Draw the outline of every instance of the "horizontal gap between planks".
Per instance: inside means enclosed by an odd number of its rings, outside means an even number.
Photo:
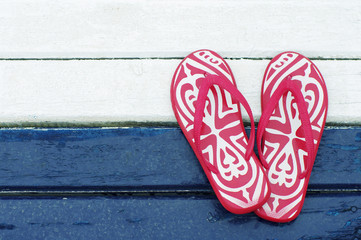
[[[182,60],[185,56],[183,57],[100,57],[96,58],[86,57],[81,57],[59,58],[0,58],[0,61],[75,61],[84,61],[88,60],[92,61],[97,60],[101,61],[104,60],[110,61],[108,60]],[[350,61],[361,60],[361,58],[337,58],[317,57],[311,57],[308,59],[314,60],[335,61],[335,60],[340,61]],[[253,60],[257,61],[262,60],[270,60],[273,58],[269,57],[223,57],[224,59],[229,60]]]
[[[133,121],[111,122],[50,122],[47,121],[45,122],[0,122],[0,128],[6,128],[4,129],[11,128],[108,128],[106,127],[115,128],[122,128],[129,127],[127,128],[138,127],[161,128],[175,128],[179,127],[178,122],[157,122],[149,121],[141,122]],[[340,122],[326,122],[326,127],[357,127],[361,126],[361,122],[355,123],[347,123],[347,124]],[[243,121],[244,127],[250,127],[251,123],[247,121]],[[259,122],[255,122],[256,126]]]
[[[214,191],[209,187],[192,187],[185,189],[178,186],[156,187],[101,187],[93,187],[89,186],[79,187],[65,187],[0,187],[0,197],[67,197],[112,196],[117,196],[121,197],[124,196],[215,196]],[[323,187],[322,185],[316,186],[310,185],[307,191],[307,195],[324,194],[350,194],[361,193],[361,185],[343,185],[339,185],[327,186]]]
[[[160,128],[165,127],[169,128],[170,127],[177,127],[179,126],[177,122],[154,122],[150,121],[144,122],[131,121],[113,122],[51,122],[45,121],[47,122],[8,122],[10,123],[4,122],[0,122],[0,128],[92,128],[113,127],[117,128],[128,127],[158,127]],[[246,127],[251,124],[245,123]]]

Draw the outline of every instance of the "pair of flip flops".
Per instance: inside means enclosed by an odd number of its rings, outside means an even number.
[[[223,206],[232,213],[241,214],[254,211],[259,216],[270,221],[283,222],[291,221],[299,215],[304,201],[312,168],[325,123],[327,112],[327,93],[324,80],[316,66],[308,59],[300,54],[293,52],[285,52],[278,55],[269,63],[264,76],[261,93],[262,115],[259,122],[257,132],[257,145],[259,152],[259,159],[253,151],[255,139],[255,126],[251,109],[246,100],[236,86],[235,80],[230,68],[223,58],[213,51],[207,50],[199,50],[188,55],[179,65],[175,72],[171,85],[171,99],[174,112],[181,129],[194,151],[213,189]],[[240,108],[240,104],[244,107],[251,121],[251,131],[249,139],[244,128]]]

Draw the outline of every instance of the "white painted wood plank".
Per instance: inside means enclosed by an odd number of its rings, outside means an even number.
[[[65,0],[59,1],[37,0],[2,0],[0,4],[0,58],[75,58],[85,57],[89,58],[108,57],[183,57],[193,50],[204,48],[214,49],[225,57],[273,57],[276,53],[286,50],[300,51],[308,57],[345,58],[361,58],[361,1],[357,0],[340,1],[336,0],[308,0],[290,1],[272,0],[245,1],[231,0],[190,1],[106,0]]]
[[[55,122],[86,123],[116,121],[176,121],[172,111],[169,92],[172,76],[180,60],[73,60],[71,61],[0,61],[0,122],[14,123],[19,122],[39,122],[50,121]],[[314,61],[324,76],[328,88],[329,98],[329,107],[328,122],[351,123],[361,123],[361,102],[360,98],[361,86],[361,61],[319,61]],[[263,73],[269,61],[265,60],[230,60],[229,63],[235,76],[238,87],[248,101],[254,113],[256,120],[260,118],[260,95]],[[248,117],[244,113],[245,121]]]

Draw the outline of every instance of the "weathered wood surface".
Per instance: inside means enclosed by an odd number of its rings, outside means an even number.
[[[49,61],[0,61],[0,121],[3,126],[7,124],[20,125],[25,122],[30,126],[34,123],[45,122],[66,122],[70,124],[79,123],[93,123],[97,126],[107,126],[107,122],[119,122],[130,121],[145,122],[149,121],[162,122],[176,122],[171,106],[169,89],[172,77],[177,66],[181,60],[123,60]],[[328,90],[329,98],[329,109],[327,123],[361,124],[361,103],[359,96],[361,89],[361,60],[355,61],[324,61],[316,60],[315,62],[324,76]],[[261,86],[263,75],[269,60],[227,60],[234,73],[238,88],[247,99],[257,122],[261,114],[260,99]],[[248,120],[248,114],[243,114],[246,121]]]
[[[127,128],[49,129],[0,129],[0,136],[0,239],[207,239],[361,239],[361,217],[361,128],[353,128],[326,128],[311,177],[309,191],[301,214],[295,221],[285,224],[276,224],[262,220],[252,213],[244,215],[235,215],[228,212],[222,207],[210,188],[198,162],[179,128]]]
[[[349,240],[360,239],[361,233],[361,195],[357,194],[349,195],[331,195],[323,194],[307,196],[302,212],[295,221],[285,224],[277,224],[262,220],[252,213],[244,215],[235,215],[226,211],[215,197],[153,197],[89,198],[41,199],[0,199],[0,238],[5,239],[134,239],[257,239],[338,239]]]
[[[190,190],[195,189],[209,189],[208,182],[191,148],[179,128],[116,128],[112,129],[90,128],[88,129],[4,129],[0,130],[0,186],[4,189],[11,187],[42,187],[46,186],[61,187],[74,187],[85,186],[98,187],[108,186],[117,189],[137,188]],[[319,149],[311,177],[310,187],[316,189],[328,188],[332,189],[361,187],[361,128],[326,128]]]
[[[281,51],[293,50],[313,59],[325,78],[329,96],[328,125],[361,125],[361,102],[359,98],[361,87],[361,2],[357,0],[342,1],[235,1],[194,1],[66,0],[59,2],[40,0],[29,2],[25,0],[3,0],[0,4],[0,126],[104,126],[117,125],[130,126],[127,121],[139,122],[143,125],[174,126],[176,122],[170,104],[169,87],[174,70],[184,56],[192,51],[203,48],[215,50],[227,59],[234,73],[238,87],[248,100],[257,121],[260,116],[260,88],[264,71],[270,59]],[[225,211],[213,194],[194,154],[178,128],[19,129],[0,129],[0,239],[361,239],[361,127],[339,128],[333,127],[325,130],[311,178],[309,190],[302,213],[295,221],[287,224],[276,224],[264,221],[252,214],[235,215]]]
[[[361,13],[361,4],[359,0],[337,1],[313,1],[309,0],[284,2],[263,0],[257,1],[150,1],[142,0],[136,1],[98,0],[89,2],[85,0],[53,2],[41,0],[30,3],[25,0],[6,0],[0,2],[0,58],[14,58],[105,57],[182,57],[190,51],[202,48],[210,48],[220,52],[228,57],[272,57],[280,51],[289,50],[301,51],[308,57],[322,57],[361,58],[361,53]]]

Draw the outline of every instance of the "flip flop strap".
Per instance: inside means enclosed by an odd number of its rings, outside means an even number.
[[[257,145],[259,152],[259,156],[262,163],[267,170],[270,167],[264,157],[261,147],[262,138],[266,127],[271,116],[280,99],[285,93],[290,92],[292,93],[296,101],[298,107],[300,120],[301,120],[302,128],[305,138],[305,142],[308,155],[307,157],[307,161],[305,161],[305,169],[301,174],[300,172],[299,178],[304,178],[307,174],[309,170],[310,165],[312,164],[312,160],[314,156],[314,145],[311,125],[306,103],[303,95],[299,88],[291,81],[292,77],[288,75],[287,79],[283,80],[278,87],[268,102],[266,108],[263,112],[258,125],[257,134]]]
[[[239,92],[237,88],[227,79],[225,79],[217,75],[205,74],[205,77],[202,82],[199,91],[197,99],[195,108],[194,127],[194,139],[197,150],[202,159],[201,159],[206,165],[209,170],[217,174],[218,170],[215,166],[204,158],[202,152],[200,144],[200,138],[203,121],[204,111],[208,92],[213,85],[217,85],[221,88],[229,92],[233,98],[242,104],[249,116],[251,121],[251,132],[250,136],[246,150],[245,158],[248,162],[253,151],[254,144],[255,138],[255,126],[253,116],[251,109],[243,95]]]

